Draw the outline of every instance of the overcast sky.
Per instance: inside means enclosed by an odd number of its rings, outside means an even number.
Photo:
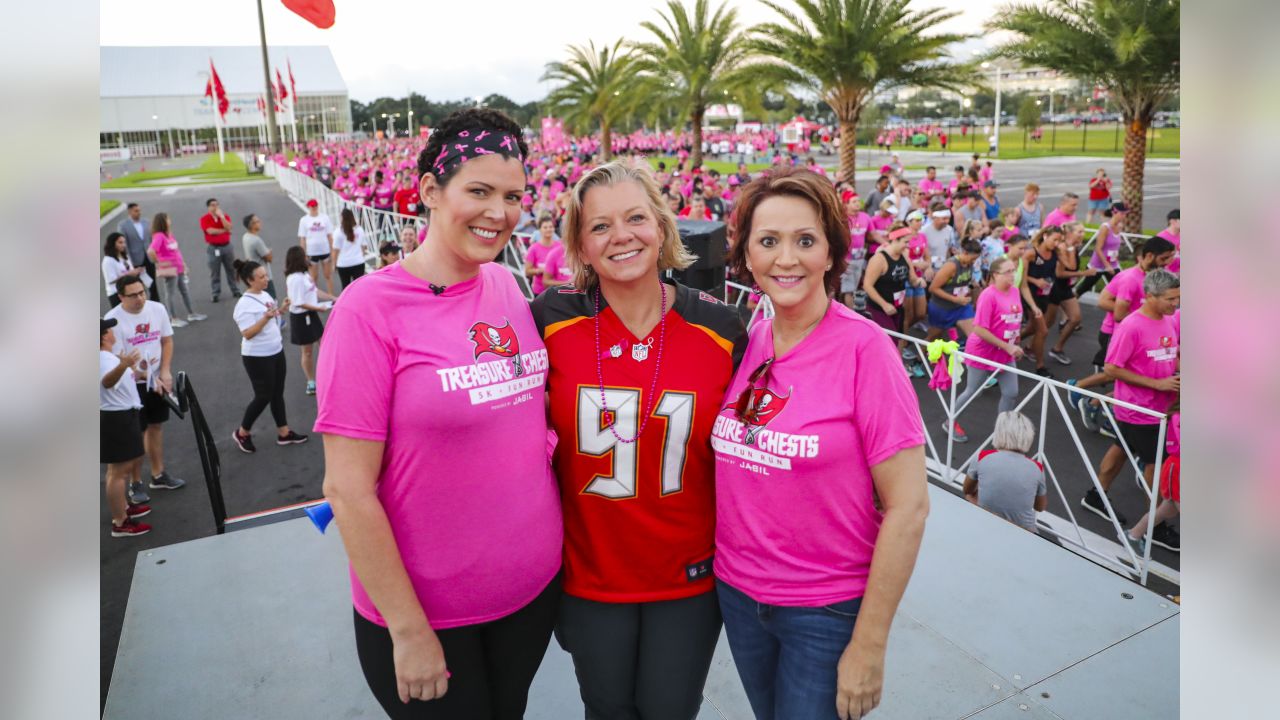
[[[366,102],[381,96],[403,97],[410,89],[434,100],[453,100],[499,93],[521,103],[543,98],[549,87],[538,81],[547,62],[563,58],[565,46],[593,40],[599,45],[625,37],[635,40],[649,34],[638,25],[643,21],[656,19],[662,0],[541,0],[473,0],[469,2],[408,2],[404,0],[336,0],[337,20],[332,29],[320,30],[286,9],[279,0],[263,0],[268,44],[277,45],[329,45],[348,87],[350,98]],[[188,0],[101,0],[101,45],[258,45],[256,3],[252,0],[211,3]],[[916,0],[916,7],[950,6],[964,8],[962,14],[942,27],[949,32],[981,34],[981,25],[1003,3],[996,0],[966,0],[960,4]],[[730,0],[744,26],[773,19],[774,13],[756,0]],[[982,39],[964,45],[962,54],[986,44]]]

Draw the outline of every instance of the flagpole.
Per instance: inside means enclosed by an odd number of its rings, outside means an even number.
[[[265,35],[265,25],[261,0],[257,0],[257,5],[260,35],[260,42],[266,92],[271,101],[265,107],[268,146],[271,153],[281,153],[281,146],[275,111],[276,94],[271,81],[267,48],[267,43]]]

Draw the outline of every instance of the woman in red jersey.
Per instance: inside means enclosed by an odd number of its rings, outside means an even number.
[[[662,271],[687,268],[694,260],[682,246],[675,220],[649,171],[612,162],[587,173],[570,192],[562,242],[575,274],[572,283],[537,297],[532,309],[548,350],[551,424],[560,438],[554,460],[565,520],[564,594],[556,634],[573,658],[587,717],[690,720],[696,716],[721,624],[712,571],[715,508],[711,432],[722,397],[742,351],[745,331],[735,311],[708,294],[660,278]]]

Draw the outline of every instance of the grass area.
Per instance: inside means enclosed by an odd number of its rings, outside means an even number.
[[[1044,127],[1042,139],[1037,143],[1031,140],[1028,132],[1024,150],[1024,132],[1021,128],[1005,127],[1001,129],[999,158],[1004,159],[1016,159],[1033,157],[1068,156],[1122,157],[1124,144],[1124,129],[1115,123],[1080,128],[1059,126],[1055,132],[1052,126]],[[1148,158],[1180,158],[1180,128],[1153,128],[1148,131]],[[948,153],[978,152],[986,155],[986,136],[980,131],[963,136],[956,134],[949,136]],[[941,152],[936,141],[923,151]],[[893,150],[913,150],[910,146],[894,145]]]
[[[108,213],[121,204],[120,201],[114,200],[104,200],[100,199],[100,218],[105,217]]]
[[[179,184],[226,182],[251,179],[248,170],[240,156],[233,153],[226,153],[224,162],[220,162],[216,154],[211,154],[197,168],[138,172],[131,173],[102,183],[101,188],[163,187],[166,183],[158,182],[168,178],[190,178],[190,182],[174,183]]]

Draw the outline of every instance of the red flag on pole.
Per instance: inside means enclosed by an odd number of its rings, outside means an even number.
[[[225,115],[230,106],[225,89],[218,75],[211,59],[210,58],[211,77],[210,82],[216,102],[219,115],[225,119]]]
[[[287,58],[287,70],[290,81],[290,90],[293,95],[295,103],[298,97],[294,78],[291,67],[291,61]]]
[[[282,101],[288,99],[289,93],[284,84],[282,77],[277,67],[276,71],[277,91],[278,99]]]
[[[333,0],[283,0],[284,6],[320,29],[327,29],[333,26],[336,15],[336,10]]]

